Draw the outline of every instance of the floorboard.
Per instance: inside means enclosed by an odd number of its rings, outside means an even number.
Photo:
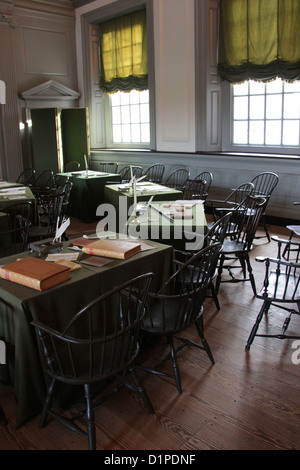
[[[181,352],[178,360],[182,378],[183,394],[179,396],[172,379],[153,376],[143,372],[139,373],[155,408],[155,415],[149,415],[137,397],[126,389],[121,389],[96,410],[97,440],[97,449],[110,451],[123,450],[290,450],[300,450],[299,378],[300,366],[292,363],[293,340],[284,340],[256,338],[249,352],[245,350],[245,345],[253,323],[261,304],[261,300],[254,298],[249,281],[237,284],[221,284],[219,296],[221,308],[218,312],[211,298],[205,300],[204,318],[205,332],[215,359],[216,364],[212,366],[205,353],[194,348],[185,347]],[[39,430],[39,416],[34,418],[16,431],[14,425],[17,407],[11,387],[0,385],[0,400],[8,421],[7,426],[0,426],[0,450],[87,450],[87,441],[67,430],[54,420],[50,418],[46,427]],[[276,255],[276,246],[274,242],[268,243],[266,238],[255,240],[251,258],[256,281],[259,287],[263,277],[262,264],[255,262],[255,255]],[[158,361],[167,345],[162,340],[141,353],[140,359]],[[88,224],[84,226],[73,220],[68,232],[71,237],[94,232],[96,226]],[[269,232],[287,237],[289,232],[283,227],[271,226]],[[268,327],[281,325],[275,311],[269,318]],[[191,326],[186,333],[192,339],[197,339],[196,328]],[[298,333],[300,318],[295,318],[290,328]]]

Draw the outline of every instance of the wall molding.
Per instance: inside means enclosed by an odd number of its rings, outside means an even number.
[[[27,108],[57,107],[65,108],[74,107],[77,105],[77,101],[80,97],[80,93],[66,86],[61,84],[54,80],[49,80],[42,84],[29,89],[19,94],[20,98],[24,100]]]

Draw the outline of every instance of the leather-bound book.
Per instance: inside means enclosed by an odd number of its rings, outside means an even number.
[[[101,239],[103,240],[98,240],[87,245],[82,247],[82,252],[87,254],[112,258],[121,259],[126,259],[132,256],[141,251],[141,243],[120,239]]]
[[[70,245],[71,247],[76,246],[80,248],[87,245],[91,243],[91,241],[90,239],[82,238],[78,238],[80,239],[72,240],[70,243]]]
[[[0,270],[0,277],[7,280],[29,287],[36,290],[43,291],[49,289],[70,279],[71,279],[70,270],[68,267],[47,261],[32,257],[27,257],[1,267]]]

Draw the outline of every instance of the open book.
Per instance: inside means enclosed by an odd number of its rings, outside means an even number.
[[[47,261],[32,257],[27,257],[1,267],[0,270],[0,277],[7,280],[41,291],[44,291],[70,279],[71,279],[70,270],[68,267]]]
[[[98,240],[87,245],[82,247],[82,252],[86,254],[101,256],[112,258],[122,259],[126,259],[132,256],[141,251],[141,243],[120,239],[101,239],[103,240]]]

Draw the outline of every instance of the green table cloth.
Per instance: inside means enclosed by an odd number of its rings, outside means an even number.
[[[6,345],[7,361],[6,371],[14,388],[17,404],[16,428],[20,426],[29,419],[41,411],[44,400],[47,380],[42,371],[34,329],[30,323],[34,318],[58,329],[66,324],[75,313],[95,297],[133,277],[146,272],[154,272],[155,276],[151,285],[151,290],[156,290],[170,275],[172,267],[173,247],[152,242],[156,248],[139,253],[128,260],[114,260],[101,268],[83,265],[81,269],[71,272],[71,279],[49,290],[42,292],[37,291],[0,278],[0,339],[4,340]],[[60,399],[57,406],[65,407],[70,401],[69,387],[61,386],[59,393]],[[1,264],[5,265],[19,258],[36,255],[32,253],[23,253],[19,255],[1,259]],[[70,242],[65,242],[63,250],[70,253],[69,246]],[[7,377],[1,379],[6,381]],[[79,255],[84,257],[88,255]]]
[[[177,250],[198,251],[203,247],[203,239],[207,231],[207,224],[203,202],[187,201],[182,201],[167,201],[153,202],[148,207],[142,204],[137,204],[137,216],[131,215],[128,220],[124,231],[132,237],[148,239],[171,245]]]
[[[106,185],[104,195],[105,203],[112,205],[115,211],[115,215],[114,219],[116,223],[116,228],[112,227],[108,227],[109,230],[115,230],[119,232],[123,230],[134,203],[134,197],[131,185],[129,184],[116,184],[112,185]],[[154,183],[148,182],[137,183],[137,202],[148,201],[153,195],[153,200],[157,201],[182,199],[183,195],[181,191]]]
[[[88,174],[84,171],[73,172],[69,173],[60,173],[61,176],[66,176],[71,180],[73,184],[70,196],[68,208],[69,215],[85,222],[90,222],[96,219],[96,215],[97,207],[104,202],[104,188],[107,183],[112,182],[120,182],[120,174],[107,173],[94,171],[89,170]]]
[[[0,210],[10,205],[11,205],[28,201],[32,202],[35,207],[36,201],[34,196],[32,192],[29,187],[21,186],[21,185],[17,187],[5,188],[0,187]]]
[[[22,185],[17,186],[19,187],[0,188],[0,210],[12,205],[25,202],[31,202],[32,206],[32,212],[30,216],[30,220],[33,225],[39,225],[39,219],[37,209],[37,202],[34,195],[29,187],[26,187]]]

